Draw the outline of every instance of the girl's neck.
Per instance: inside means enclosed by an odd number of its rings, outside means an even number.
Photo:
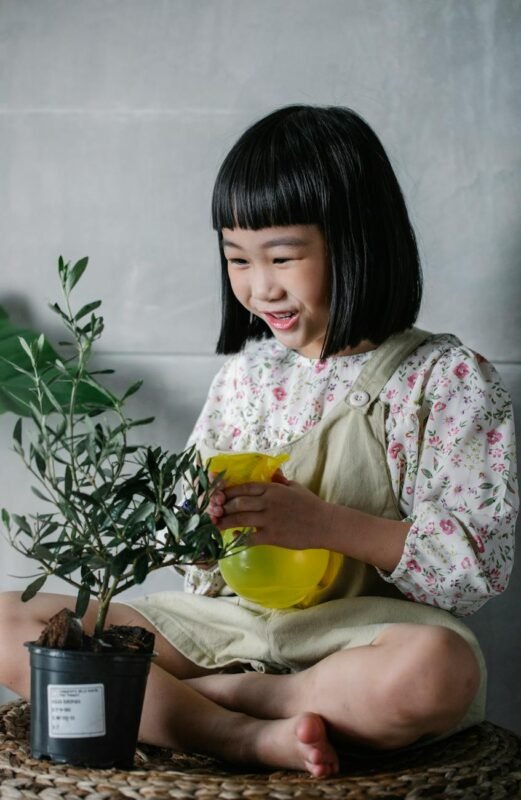
[[[356,355],[370,351],[376,349],[378,345],[374,344],[369,340],[363,340],[355,347],[351,348],[349,347],[334,355],[343,356]]]

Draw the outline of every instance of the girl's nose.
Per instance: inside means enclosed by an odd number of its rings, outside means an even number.
[[[268,300],[273,301],[281,298],[284,294],[283,288],[277,283],[276,279],[271,270],[264,268],[258,268],[253,271],[252,284],[251,289],[253,299],[265,301]]]

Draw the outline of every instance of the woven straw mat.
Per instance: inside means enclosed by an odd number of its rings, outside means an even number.
[[[424,798],[453,798],[497,800],[521,798],[521,739],[502,728],[486,722],[443,741],[409,751],[379,754],[373,752],[343,753],[341,774],[325,780],[314,779],[304,773],[284,771],[251,773],[203,756],[178,754],[161,748],[140,745],[136,754],[135,768],[130,771],[73,767],[30,758],[28,742],[30,705],[20,701],[0,707],[0,798],[8,800],[155,800],[259,800],[328,799],[365,800],[382,797],[391,800],[420,800]]]

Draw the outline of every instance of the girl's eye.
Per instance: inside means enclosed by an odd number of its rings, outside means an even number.
[[[274,264],[280,264],[285,263],[291,260],[290,258],[278,257],[280,258],[274,258],[273,261]]]
[[[247,264],[247,262],[245,259],[235,258],[229,258],[228,261],[229,264],[233,264],[237,266],[243,266]]]

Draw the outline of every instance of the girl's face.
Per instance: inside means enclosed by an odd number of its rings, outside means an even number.
[[[307,357],[318,358],[322,349],[329,316],[329,271],[323,234],[316,225],[294,225],[256,230],[238,228],[222,230],[224,253],[228,263],[228,273],[232,289],[238,301],[250,312],[266,322],[279,342]]]

